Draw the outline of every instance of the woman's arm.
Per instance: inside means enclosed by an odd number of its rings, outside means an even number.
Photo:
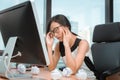
[[[48,55],[50,62],[50,64],[48,66],[49,70],[51,70],[55,69],[55,68],[60,57],[60,54],[58,48],[59,50],[59,44],[57,44],[54,50],[54,54],[52,50],[53,42],[53,36],[50,36],[50,32],[48,32],[46,36],[46,43],[47,47]]]
[[[71,51],[69,46],[65,46],[66,60],[66,65],[70,68],[72,69],[74,75],[76,73],[81,66],[84,60],[86,54],[89,48],[88,42],[85,40],[81,40],[79,44],[78,49],[77,55],[74,59],[72,56]]]
[[[60,54],[58,49],[60,49],[58,47],[58,43],[55,48],[54,53],[51,52],[53,52],[52,49],[53,48],[48,47],[48,57],[49,55],[50,65],[49,63],[48,67],[50,71],[56,68],[58,62],[60,58]]]

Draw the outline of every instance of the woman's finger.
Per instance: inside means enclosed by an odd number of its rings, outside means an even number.
[[[66,36],[67,33],[65,26],[64,28],[63,26],[63,31]]]
[[[64,26],[62,29],[63,29],[62,33],[63,31],[63,37],[66,33],[65,32]]]
[[[70,32],[68,28],[69,27],[65,27],[66,34],[68,34],[69,36]]]
[[[53,38],[53,34],[50,32],[49,31],[47,35],[49,38]]]

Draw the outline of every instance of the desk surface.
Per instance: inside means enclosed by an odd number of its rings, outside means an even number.
[[[37,75],[33,75],[33,80],[36,79],[34,80],[52,80],[51,76],[49,71],[44,68],[40,68],[40,73]],[[73,75],[69,77],[61,77],[60,80],[79,80],[74,76],[76,75]],[[0,78],[0,80],[7,80],[9,79]],[[25,80],[25,79],[19,79],[21,80]],[[26,80],[29,80],[27,78]],[[91,79],[86,79],[89,80]],[[17,80],[19,80],[18,78]],[[39,79],[39,78],[40,78],[41,79]]]

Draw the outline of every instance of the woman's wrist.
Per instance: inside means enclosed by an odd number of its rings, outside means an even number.
[[[52,45],[51,44],[47,44],[47,48],[51,48],[52,50]]]
[[[64,47],[69,48],[70,47],[69,44],[65,43],[67,44],[64,44]]]
[[[50,47],[47,48],[49,53],[50,52],[52,51],[52,48]]]
[[[64,49],[69,49],[71,47],[68,45],[63,46],[66,48]]]

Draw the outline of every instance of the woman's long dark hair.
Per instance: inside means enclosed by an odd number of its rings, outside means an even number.
[[[46,33],[48,33],[50,29],[50,26],[52,22],[56,22],[63,26],[69,27],[68,28],[71,32],[71,25],[68,19],[66,18],[68,17],[63,16],[65,15],[59,14],[54,16],[50,19],[50,20],[48,24]]]

